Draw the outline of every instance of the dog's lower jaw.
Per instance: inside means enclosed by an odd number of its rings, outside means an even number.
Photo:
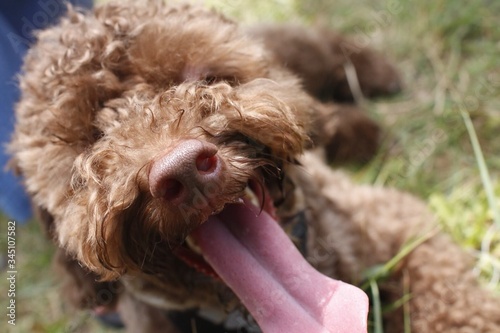
[[[258,323],[263,332],[309,332],[313,333],[326,332],[366,332],[367,302],[365,294],[355,287],[330,279],[313,269],[305,260],[293,244],[274,215],[274,209],[268,209],[272,198],[265,189],[254,184],[253,188],[255,193],[253,202],[248,196],[226,204],[222,212],[213,215],[190,235],[199,251],[207,261],[205,265],[217,273],[215,278],[207,276],[193,269],[187,269],[185,260],[180,269],[185,266],[187,276],[177,277],[190,281],[196,281],[191,293],[188,286],[183,295],[188,297],[176,297],[176,289],[162,290],[162,278],[154,282],[157,293],[149,292],[147,286],[139,285],[145,281],[135,281],[128,278],[126,284],[129,289],[136,289],[137,296],[143,301],[166,310],[203,309],[222,313],[234,310],[239,305],[235,301],[239,300]],[[227,301],[217,300],[222,295],[228,295]],[[172,283],[168,284],[164,288],[172,288]],[[139,280],[149,278],[141,275]],[[168,274],[182,274],[174,271]],[[171,277],[173,282],[178,278]]]

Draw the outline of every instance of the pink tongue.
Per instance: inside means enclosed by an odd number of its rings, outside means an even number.
[[[354,286],[324,276],[307,263],[282,229],[266,212],[260,212],[256,207],[238,204],[230,205],[220,214],[211,218],[192,234],[201,248],[206,260],[230,288],[234,291],[265,333],[324,333],[366,333],[368,305],[366,294]]]

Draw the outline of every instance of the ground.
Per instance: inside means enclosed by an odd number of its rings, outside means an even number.
[[[477,271],[487,288],[500,293],[500,141],[496,139],[500,129],[500,69],[498,57],[500,50],[498,22],[500,15],[500,2],[485,0],[462,2],[451,0],[425,0],[408,4],[393,0],[384,1],[380,0],[313,0],[309,1],[289,0],[206,0],[208,4],[217,8],[245,24],[273,21],[284,22],[292,21],[309,25],[322,23],[354,36],[358,48],[369,46],[381,50],[400,67],[405,83],[404,92],[394,98],[374,101],[360,100],[369,113],[383,124],[386,134],[383,146],[377,157],[366,166],[349,168],[358,182],[397,187],[409,191],[422,198],[436,214],[444,230],[448,232],[465,248],[477,256]],[[107,332],[84,314],[73,316],[60,302],[57,289],[58,278],[50,270],[51,246],[40,235],[40,230],[34,222],[24,226],[17,225],[16,261],[17,265],[16,296],[16,326],[7,326],[8,332],[93,332],[98,333]],[[0,282],[1,308],[5,309],[9,284],[3,267]],[[0,219],[0,249],[7,254],[7,217]]]

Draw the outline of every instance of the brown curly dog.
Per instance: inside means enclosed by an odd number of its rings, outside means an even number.
[[[272,333],[367,332],[368,298],[355,286],[364,283],[366,270],[392,259],[406,243],[435,229],[433,219],[422,202],[396,190],[354,185],[343,173],[331,170],[310,148],[326,147],[328,159],[368,159],[376,149],[379,127],[354,106],[334,102],[353,99],[342,66],[348,60],[356,69],[361,91],[368,96],[396,92],[401,85],[395,69],[376,53],[365,49],[348,59],[338,46],[344,39],[333,32],[308,31],[293,27],[265,27],[243,32],[234,22],[214,12],[190,5],[168,5],[159,2],[106,4],[89,14],[71,10],[58,26],[39,33],[37,42],[26,58],[15,133],[9,147],[13,166],[23,177],[40,218],[59,248],[58,259],[73,290],[72,303],[99,313],[118,311],[129,332],[260,332]],[[442,234],[433,233],[402,260],[391,276],[379,282],[383,301],[393,305],[407,291],[411,294],[404,307],[410,310],[411,332],[500,332],[500,300],[488,295],[473,278],[471,258]],[[384,312],[385,332],[403,332],[403,309],[397,308]]]

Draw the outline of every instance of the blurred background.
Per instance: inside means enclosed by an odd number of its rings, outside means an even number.
[[[391,0],[205,0],[205,5],[218,9],[245,25],[273,22],[294,22],[308,26],[322,24],[352,36],[356,43],[380,50],[399,67],[405,83],[404,91],[395,97],[373,101],[363,101],[363,106],[384,128],[384,142],[379,154],[368,165],[347,168],[359,183],[396,187],[411,192],[424,200],[436,215],[442,228],[476,258],[476,272],[490,292],[499,293],[500,263],[500,74],[500,1],[476,0],[468,1],[442,0],[401,1]],[[5,324],[3,310],[0,318],[0,331],[7,327],[8,332],[113,332],[103,328],[86,313],[74,314],[61,303],[57,287],[58,278],[51,269],[52,247],[42,234],[37,223],[32,221],[24,225],[17,225],[17,288],[16,292],[17,318],[15,327]],[[6,278],[7,217],[3,213],[0,222],[0,243],[1,251],[0,308],[5,310],[8,285]]]

